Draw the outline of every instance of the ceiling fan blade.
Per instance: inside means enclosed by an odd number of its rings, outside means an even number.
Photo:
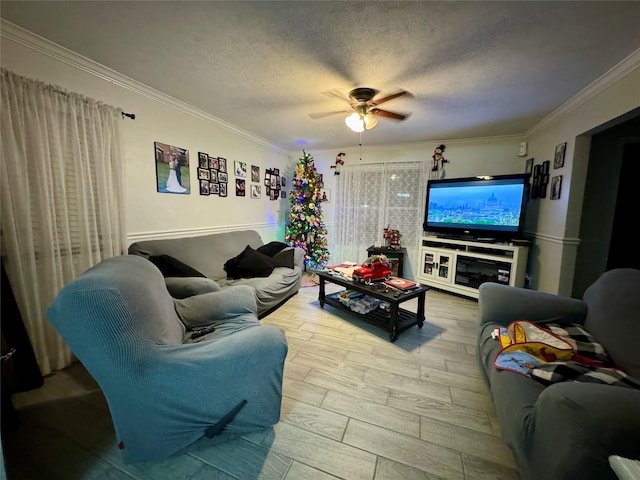
[[[394,119],[397,120],[403,120],[407,118],[409,116],[406,114],[401,114],[389,111],[376,108],[372,108],[369,112],[377,116]]]
[[[318,119],[337,114],[348,113],[350,112],[346,110],[337,110],[339,111],[320,112],[314,113],[310,113],[309,116],[313,119]]]
[[[379,99],[375,99],[375,97],[370,103],[371,105],[376,106],[393,99],[403,96],[407,95],[411,95],[409,92],[402,90],[395,93],[386,96]]]
[[[348,104],[350,103],[350,100],[338,91],[339,90],[333,89],[335,90],[330,90],[323,92],[324,95],[335,98],[339,100]]]

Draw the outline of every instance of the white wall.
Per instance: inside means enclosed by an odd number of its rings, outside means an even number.
[[[262,179],[266,168],[277,168],[290,179],[293,166],[287,153],[272,146],[262,139],[235,128],[149,88],[46,41],[2,23],[1,59],[3,67],[19,75],[49,83],[123,109],[136,115],[136,120],[123,120],[121,125],[125,156],[123,163],[126,186],[126,229],[130,241],[154,237],[181,236],[244,228],[258,229],[265,241],[284,238],[284,219],[289,207],[287,200],[270,201],[264,194],[264,185],[261,199],[251,199],[247,188],[247,197],[235,197],[233,162],[238,161],[260,166]],[[154,145],[156,141],[189,149],[191,194],[187,195],[158,193],[156,187]],[[229,174],[229,197],[200,196],[197,178],[197,156],[199,151],[227,158]],[[247,185],[252,181],[249,175]]]
[[[605,75],[527,133],[530,156],[535,158],[536,164],[546,160],[553,160],[556,145],[567,142],[564,168],[550,170],[550,176],[563,175],[561,196],[560,200],[541,199],[530,202],[527,227],[536,232],[536,237],[529,260],[532,287],[539,290],[571,296],[580,230],[584,191],[589,160],[590,138],[592,131],[640,106],[640,49]]]

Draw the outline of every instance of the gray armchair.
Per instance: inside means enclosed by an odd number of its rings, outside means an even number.
[[[279,421],[280,413],[283,367],[287,351],[287,341],[281,328],[259,324],[254,290],[247,286],[237,286],[176,300],[169,295],[163,276],[151,262],[134,254],[104,260],[64,287],[45,314],[100,386],[107,400],[124,462],[129,463],[164,459],[206,435],[211,437],[224,428],[227,432],[239,434],[270,427]]]
[[[626,268],[608,271],[586,290],[582,300],[490,283],[481,284],[479,291],[479,333],[477,350],[480,365],[494,402],[503,438],[513,451],[523,479],[532,480],[547,478],[557,480],[615,480],[616,476],[607,459],[611,455],[640,459],[640,390],[605,384],[568,381],[546,385],[514,372],[495,369],[493,362],[501,346],[490,336],[493,330],[514,320],[527,320],[543,325],[550,322],[579,324],[602,345],[615,364],[636,379],[640,379],[640,357],[637,352],[640,340],[640,270]]]

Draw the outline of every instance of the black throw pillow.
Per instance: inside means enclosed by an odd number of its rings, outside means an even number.
[[[274,255],[272,259],[276,267],[287,267],[293,269],[294,267],[294,248],[287,248]]]
[[[282,242],[277,241],[273,241],[268,243],[257,248],[256,251],[257,251],[271,257],[278,253],[288,246],[287,244]]]
[[[273,260],[269,256],[252,249],[248,244],[244,251],[237,256],[230,259],[225,263],[224,268],[227,273],[227,277],[232,279],[262,277],[268,277],[272,272],[275,267]]]
[[[165,254],[160,255],[152,255],[147,258],[160,270],[164,277],[205,277],[205,275],[175,258]]]

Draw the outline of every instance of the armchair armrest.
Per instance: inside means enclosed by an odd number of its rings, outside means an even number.
[[[254,316],[258,325],[257,314],[257,305],[255,289],[247,285],[228,286],[222,290],[193,296],[183,299],[174,300],[176,311],[180,319],[188,329],[201,326],[210,325],[243,316]]]
[[[479,288],[478,310],[480,327],[488,322],[505,326],[513,320],[524,319],[534,322],[542,322],[551,320],[575,323],[583,323],[587,310],[586,304],[581,300],[565,297],[543,292],[516,287],[512,287],[490,282],[484,282]]]
[[[167,289],[172,297],[179,299],[185,298],[206,293],[219,291],[221,287],[214,281],[210,279],[202,277],[166,277],[165,282]]]

